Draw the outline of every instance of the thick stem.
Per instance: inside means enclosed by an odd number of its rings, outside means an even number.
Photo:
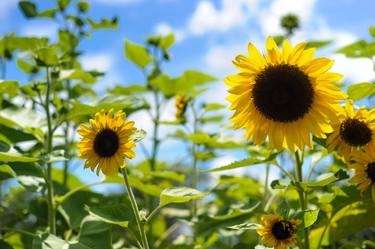
[[[68,159],[64,161],[63,176],[63,185],[66,186],[67,186],[69,174],[70,153],[70,148],[71,142],[69,139],[69,137],[70,123],[68,119],[66,122],[66,126],[64,130],[65,143],[64,156],[64,157]],[[67,80],[66,89],[68,94],[67,103],[67,108],[70,108],[71,91],[71,87],[70,80]]]
[[[46,177],[47,181],[48,199],[48,220],[50,232],[52,234],[56,234],[56,215],[55,210],[54,193],[52,175],[52,163],[47,163],[47,172]],[[53,134],[52,127],[52,123],[49,105],[50,101],[51,81],[49,67],[46,68],[47,80],[47,87],[46,92],[45,105],[44,105],[46,113],[48,130],[47,129],[46,147],[46,151],[49,157],[52,152],[52,138]]]
[[[302,188],[301,186],[300,186],[303,181],[302,169],[303,161],[303,154],[302,157],[302,161],[300,158],[298,151],[296,151],[295,154],[296,165],[295,169],[296,169],[297,189],[299,197],[300,205],[302,211],[306,211],[307,209],[307,197],[306,193]],[[304,249],[308,249],[310,248],[309,243],[309,230],[308,228],[304,228]]]
[[[141,240],[143,247],[143,249],[149,249],[149,247],[147,237],[145,231],[143,222],[141,222],[141,220],[139,210],[136,202],[135,197],[130,186],[126,170],[125,168],[121,168],[125,184],[128,194],[131,204],[132,208],[136,221],[140,234]]]

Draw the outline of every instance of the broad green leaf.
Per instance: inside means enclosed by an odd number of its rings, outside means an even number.
[[[224,116],[222,115],[215,115],[217,116],[213,116],[205,117],[201,118],[201,122],[203,123],[218,122],[222,121],[224,118]]]
[[[127,86],[116,86],[113,88],[108,90],[108,92],[112,94],[127,95],[131,94],[147,92],[147,88],[145,86],[137,84],[133,85]]]
[[[127,229],[128,223],[132,218],[133,214],[132,215],[132,210],[127,207],[128,206],[117,204],[119,205],[110,205],[91,207],[86,207],[87,211],[93,216],[106,223],[118,225]]]
[[[0,248],[3,249],[13,249],[13,247],[9,244],[3,240],[0,240]]]
[[[231,164],[226,165],[216,168],[208,170],[205,171],[209,172],[215,172],[219,171],[228,170],[249,166],[266,163],[268,163],[272,162],[276,158],[279,153],[272,153],[266,158],[262,159],[256,158],[252,158],[254,157],[244,159],[230,163]]]
[[[61,10],[65,10],[71,2],[73,0],[57,0],[58,5],[60,9]]]
[[[133,141],[133,142],[137,143],[141,141],[146,137],[147,133],[147,132],[141,129],[137,129],[135,133],[131,135],[131,137]]]
[[[42,235],[41,235],[34,237],[32,244],[32,249],[65,249],[69,248],[69,244],[65,241],[54,235],[50,234],[44,234]]]
[[[19,183],[23,186],[24,186],[27,191],[38,192],[40,192],[45,186],[45,182],[44,178],[35,176],[21,175],[22,176],[17,176],[17,179]]]
[[[0,162],[35,162],[39,160],[36,158],[24,156],[20,154],[18,154],[7,152],[0,152]]]
[[[181,203],[188,202],[192,200],[203,198],[205,194],[195,189],[186,187],[171,187],[173,188],[164,189],[160,195],[160,202],[159,206],[163,206],[167,205],[171,203]]]
[[[82,222],[78,239],[79,243],[86,246],[91,249],[112,249],[112,244],[111,225],[103,222],[96,218],[89,215]]]
[[[359,57],[363,57],[372,58],[375,54],[375,42],[370,43],[364,40],[360,40],[355,42],[337,50],[336,53],[341,53],[348,57],[359,58]]]
[[[175,38],[173,33],[171,33],[165,36],[162,36],[160,39],[160,47],[165,50],[170,48],[174,43],[175,42]]]
[[[307,48],[319,48],[327,46],[331,44],[332,44],[333,40],[314,40],[312,41],[308,41],[306,47]]]
[[[68,80],[66,79],[75,80],[80,80],[84,82],[85,83],[95,83],[95,78],[90,73],[82,71],[83,70],[78,69],[75,69],[71,70],[65,70],[61,71],[60,75],[60,79],[63,80]]]
[[[260,224],[247,222],[240,224],[227,227],[234,230],[246,231],[244,230],[255,230],[261,226]]]
[[[162,170],[164,171],[155,171],[151,172],[151,175],[156,178],[166,179],[171,180],[178,182],[184,182],[185,180],[185,175],[178,173],[174,171],[168,171]]]
[[[324,174],[319,177],[318,177],[317,181],[313,182],[306,182],[302,183],[302,186],[305,187],[322,187],[335,182],[349,178],[349,176],[347,172],[345,170],[341,169],[340,169],[335,174],[329,173]]]
[[[34,51],[35,59],[38,64],[38,65],[45,66],[55,66],[59,64],[59,61],[57,55],[57,49],[54,47],[46,47],[44,48],[40,48]]]
[[[26,18],[32,18],[36,17],[38,13],[37,14],[37,9],[36,4],[31,1],[26,1],[22,0],[24,1],[19,1],[18,6],[19,4],[19,7]]]
[[[5,125],[9,127],[16,127],[25,129],[28,128],[39,128],[45,125],[46,123],[45,117],[41,114],[30,109],[22,108],[5,108],[7,109],[0,110],[0,122]]]
[[[21,59],[17,59],[17,65],[24,73],[29,74],[36,73],[40,70],[39,69],[37,66],[26,61]]]
[[[6,180],[9,179],[16,177],[16,175],[14,171],[7,165],[3,164],[4,165],[0,165],[0,181]]]
[[[304,211],[304,224],[305,228],[312,226],[316,221],[318,219],[319,211],[321,210],[317,209],[314,209],[316,210],[308,210]]]
[[[54,8],[50,8],[52,9],[47,9],[43,11],[38,13],[37,16],[40,17],[50,18],[53,19],[56,15],[56,14],[58,11],[58,9]]]
[[[366,82],[361,83],[355,84],[349,86],[347,91],[350,98],[356,101],[357,100],[368,97],[374,94],[375,94],[375,84]]]
[[[89,2],[83,1],[81,1],[76,4],[77,7],[80,11],[81,12],[85,13],[86,12],[89,10],[90,6]]]
[[[0,80],[0,93],[7,93],[11,99],[12,98],[14,97],[18,94],[19,86],[18,82],[13,80]]]
[[[213,232],[211,231],[216,231],[221,228],[226,228],[238,224],[243,223],[244,220],[248,220],[253,214],[259,205],[261,203],[259,202],[247,209],[231,208],[227,214],[223,215],[209,216],[203,216],[197,224],[197,229],[198,233],[202,235],[205,234],[209,234]]]
[[[374,39],[375,37],[375,26],[370,26],[369,29],[369,33]]]
[[[87,20],[89,24],[93,30],[104,29],[114,29],[114,30],[118,29],[118,18],[116,17],[111,18],[113,19],[104,18],[102,19],[98,22],[96,22],[90,18],[87,18]]]
[[[142,68],[144,68],[155,59],[151,56],[150,56],[146,48],[138,44],[126,40],[125,43],[125,54],[126,58],[135,64]]]

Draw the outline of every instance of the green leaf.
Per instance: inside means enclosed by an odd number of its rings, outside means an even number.
[[[64,249],[68,248],[68,243],[52,234],[44,234],[42,235],[35,236],[32,243],[32,249]]]
[[[203,105],[205,106],[203,107],[204,111],[215,111],[223,109],[227,106],[224,105],[219,103],[208,103]]]
[[[370,26],[369,29],[369,33],[374,39],[375,37],[375,26]]]
[[[90,18],[87,18],[87,20],[89,24],[93,30],[104,29],[114,29],[114,30],[118,29],[118,18],[116,17],[111,18],[113,19],[104,18],[102,19],[98,22],[96,22]]]
[[[45,186],[45,182],[44,178],[35,176],[21,175],[22,176],[17,176],[17,179],[19,183],[23,186],[24,186],[27,191],[36,192],[40,192]]]
[[[6,180],[9,179],[16,177],[16,175],[14,171],[7,165],[3,164],[4,165],[0,165],[0,181]]]
[[[195,189],[186,187],[171,187],[173,188],[164,189],[160,195],[160,202],[159,206],[163,206],[167,205],[171,203],[183,203],[188,202],[192,200],[203,198],[205,194]]]
[[[9,244],[3,240],[0,240],[0,248],[3,249],[13,249],[13,247]]]
[[[30,1],[19,1],[18,6],[19,4],[19,7],[26,18],[32,18],[36,17],[38,13],[37,12],[36,4]]]
[[[302,183],[302,186],[305,187],[322,187],[341,180],[348,179],[349,177],[348,173],[345,170],[341,169],[334,174],[330,173],[328,173],[324,174],[318,177],[317,181],[313,182],[306,182]]]
[[[246,231],[247,230],[255,230],[261,226],[260,224],[247,222],[240,224],[227,227],[234,230]]]
[[[347,91],[350,98],[356,101],[357,100],[368,97],[374,94],[375,94],[375,84],[366,82],[361,83],[355,84],[349,86]]]
[[[156,178],[166,179],[171,180],[178,182],[184,182],[185,180],[185,175],[183,174],[178,173],[174,171],[168,171],[164,170],[162,171],[155,171],[151,172],[151,175]]]
[[[288,182],[284,180],[273,180],[270,185],[272,189],[284,189],[288,187]]]
[[[50,9],[47,9],[43,11],[38,13],[37,16],[40,17],[50,18],[53,19],[58,11],[58,9],[54,8]]]
[[[147,133],[147,132],[141,129],[137,129],[135,133],[131,135],[131,137],[133,141],[133,142],[137,143],[141,141],[146,137]]]
[[[312,41],[308,41],[306,46],[306,50],[308,48],[319,48],[324,47],[328,45],[332,44],[333,40],[324,40],[322,41],[318,40],[314,40]]]
[[[12,98],[16,96],[18,94],[19,86],[18,82],[13,80],[0,80],[0,92],[3,93],[7,93],[10,98]]]
[[[129,208],[128,206],[118,204],[116,205],[107,205],[94,207],[90,207],[86,206],[87,211],[93,216],[106,223],[118,225],[127,229],[128,223],[132,218],[132,212]]]
[[[60,75],[60,79],[62,80],[66,80],[70,79],[71,80],[80,80],[84,82],[85,83],[95,83],[96,80],[95,79],[90,73],[82,71],[83,70],[78,69],[74,69],[72,70],[65,70],[61,71]]]
[[[375,42],[370,43],[364,40],[360,40],[355,42],[337,50],[336,53],[341,53],[348,57],[356,58],[363,57],[372,58],[375,54]]]
[[[169,49],[174,43],[175,42],[175,38],[173,33],[171,33],[165,36],[161,37],[160,42],[160,48],[164,49],[165,50]]]
[[[88,2],[84,1],[81,1],[76,4],[77,8],[81,11],[80,12],[86,13],[89,9],[90,5]]]
[[[79,235],[78,239],[79,243],[86,246],[91,249],[112,249],[111,229],[111,225],[108,224],[101,221],[96,218],[89,215],[82,221]]]
[[[142,68],[144,68],[155,59],[149,55],[148,50],[144,47],[138,44],[126,40],[125,43],[125,55],[128,60]]]
[[[127,95],[131,94],[147,92],[147,88],[145,86],[137,84],[133,85],[127,86],[116,86],[113,88],[108,90],[109,93],[123,95]]]
[[[273,153],[268,156],[268,157],[264,159],[254,158],[255,157],[248,158],[233,162],[227,165],[226,165],[216,168],[208,170],[204,170],[207,172],[214,172],[228,170],[244,167],[249,166],[266,163],[270,163],[271,162],[276,158],[279,153]]]
[[[0,162],[35,162],[38,160],[37,158],[29,157],[18,154],[6,152],[0,152]]]
[[[57,55],[57,51],[56,47],[47,47],[43,48],[40,48],[34,51],[34,55],[38,65],[45,66],[54,66],[59,64],[59,61]]]
[[[319,213],[320,209],[317,209],[313,210],[305,210],[304,213],[304,224],[305,228],[312,226],[316,221],[318,218]]]

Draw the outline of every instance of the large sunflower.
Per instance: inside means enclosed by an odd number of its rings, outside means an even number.
[[[111,109],[108,113],[103,110],[95,114],[95,119],[90,119],[90,126],[83,124],[80,125],[78,132],[82,137],[81,141],[77,145],[79,149],[78,156],[83,159],[86,159],[85,168],[91,168],[92,172],[97,166],[96,174],[99,174],[100,170],[106,175],[116,175],[118,171],[119,167],[125,167],[125,157],[132,159],[135,157],[135,153],[131,150],[136,146],[131,136],[135,133],[136,129],[133,121],[125,122],[125,113],[119,110],[115,115]]]
[[[315,48],[304,49],[307,43],[303,42],[292,48],[288,40],[284,40],[281,52],[272,37],[268,37],[266,44],[266,56],[262,55],[253,44],[249,43],[248,50],[249,56],[238,55],[232,63],[242,72],[228,76],[225,80],[226,84],[230,87],[228,99],[231,103],[230,109],[236,110],[231,119],[234,124],[235,128],[246,128],[246,135],[247,139],[253,138],[255,144],[262,144],[268,135],[270,146],[279,149],[288,148],[294,151],[307,145],[311,147],[312,143],[310,133],[320,138],[326,138],[325,133],[331,132],[332,128],[327,121],[336,117],[336,112],[340,107],[338,102],[346,98],[345,94],[332,83],[342,80],[342,75],[327,71],[333,66],[333,61],[326,58],[319,58],[313,59]]]
[[[272,247],[275,249],[286,249],[289,247],[294,247],[297,241],[295,234],[297,230],[297,226],[302,222],[299,220],[289,220],[291,221],[285,219],[279,215],[275,214],[270,214],[268,215],[264,215],[261,219],[262,226],[257,229],[257,233],[261,236],[262,243],[267,246]]]
[[[372,198],[375,203],[375,154],[368,151],[358,151],[353,153],[351,159],[353,160],[349,166],[355,172],[355,176],[349,181],[355,184],[359,184],[358,188],[362,193],[371,186]]]
[[[338,119],[334,122],[332,124],[334,131],[328,138],[327,141],[328,149],[331,151],[337,148],[338,154],[344,158],[344,159],[348,159],[351,153],[356,150],[361,149],[368,149],[369,153],[375,153],[375,111],[369,111],[363,107],[355,111],[352,101],[349,100],[346,105],[344,110],[338,114]]]

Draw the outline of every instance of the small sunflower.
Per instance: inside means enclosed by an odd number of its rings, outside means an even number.
[[[272,37],[268,37],[266,44],[266,56],[262,55],[253,44],[249,43],[248,48],[249,56],[238,55],[233,63],[241,72],[237,74],[228,76],[225,80],[226,84],[230,87],[228,99],[231,103],[230,109],[236,110],[231,119],[234,124],[235,128],[246,128],[246,135],[247,139],[253,138],[255,144],[262,144],[268,135],[270,146],[279,149],[288,148],[294,151],[306,145],[312,147],[312,141],[310,133],[320,138],[326,138],[325,133],[332,132],[332,128],[327,121],[336,117],[336,113],[340,106],[338,102],[346,98],[345,94],[332,83],[342,80],[342,75],[327,71],[333,66],[333,61],[326,58],[313,58],[315,48],[304,49],[307,43],[303,42],[292,48],[288,40],[284,40],[281,52]]]
[[[257,229],[257,233],[261,236],[262,243],[267,246],[272,247],[275,249],[286,249],[289,247],[293,247],[297,244],[296,236],[297,226],[302,222],[299,220],[289,220],[291,221],[285,219],[279,215],[275,214],[271,214],[267,215],[264,215],[261,219],[262,226]]]
[[[355,172],[355,176],[349,181],[354,184],[359,184],[358,188],[362,193],[371,186],[372,199],[375,203],[375,154],[367,151],[360,151],[353,153],[351,159],[353,160],[349,166]]]
[[[133,121],[125,122],[125,113],[121,111],[115,113],[111,110],[107,112],[103,110],[95,114],[95,119],[90,119],[90,126],[83,124],[80,125],[78,132],[82,137],[81,141],[77,145],[79,149],[78,157],[86,160],[84,168],[91,168],[92,172],[97,167],[96,172],[97,176],[101,170],[106,175],[116,175],[118,171],[119,167],[125,167],[125,157],[131,159],[135,157],[135,153],[131,150],[136,146],[131,136],[136,132]]]
[[[368,148],[369,153],[375,153],[375,121],[375,111],[368,111],[365,107],[359,108],[356,113],[352,101],[349,100],[346,105],[344,110],[338,114],[338,119],[334,122],[332,124],[334,131],[327,139],[328,150],[331,151],[337,148],[338,154],[346,159],[348,159],[351,153],[356,150],[360,149],[364,149]]]
[[[187,108],[188,103],[190,99],[189,98],[188,96],[184,95],[177,95],[175,99],[176,115],[176,119],[179,120],[183,120],[185,119],[185,115]]]

